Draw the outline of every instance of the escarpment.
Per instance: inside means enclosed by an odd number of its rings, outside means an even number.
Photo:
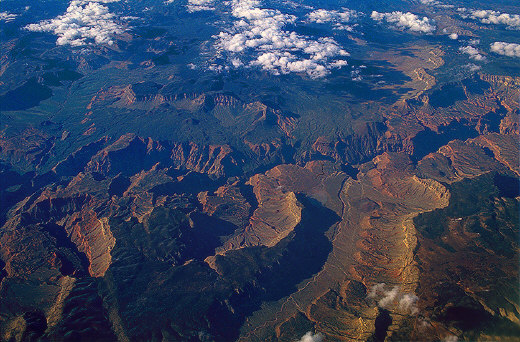
[[[149,168],[155,164],[160,163],[165,166],[173,166],[211,175],[218,177],[229,175],[239,172],[242,161],[235,156],[230,146],[220,145],[201,146],[191,143],[177,143],[161,142],[150,139],[144,139],[131,134],[120,137],[117,141],[96,153],[86,165],[85,171],[114,175],[120,173],[128,175],[136,173],[140,170]]]

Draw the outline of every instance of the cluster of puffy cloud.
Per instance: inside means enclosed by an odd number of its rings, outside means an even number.
[[[333,28],[337,30],[343,30],[352,31],[354,27],[344,24],[350,23],[361,16],[362,14],[356,11],[343,8],[342,11],[332,10],[319,9],[315,10],[307,15],[307,21],[320,24],[329,23],[333,24]]]
[[[237,20],[229,30],[221,32],[216,36],[218,49],[229,54],[232,67],[258,67],[276,74],[287,74],[292,72],[305,73],[312,77],[322,77],[326,75],[334,68],[339,68],[346,65],[346,61],[340,58],[350,55],[331,38],[326,37],[315,39],[283,29],[286,25],[295,23],[297,18],[293,15],[283,14],[279,10],[262,8],[259,0],[233,0],[231,4],[232,8],[232,14]]]
[[[0,21],[8,22],[12,22],[17,16],[16,14],[12,14],[7,12],[0,12]]]
[[[520,57],[520,44],[513,43],[499,42],[495,42],[491,44],[491,51],[497,54],[503,55],[511,57]]]
[[[436,27],[433,22],[433,21],[426,17],[421,18],[415,14],[409,12],[405,13],[399,11],[395,11],[390,13],[381,13],[374,10],[371,15],[372,19],[379,22],[385,21],[392,24],[401,29],[408,29],[409,31],[423,33],[431,33],[435,31]]]
[[[388,308],[393,305],[397,303],[398,308],[404,312],[414,315],[418,313],[419,311],[416,304],[418,300],[418,298],[415,294],[411,293],[403,293],[398,285],[387,291],[385,283],[380,283],[373,286],[368,294],[368,298],[376,300],[379,307],[384,308]]]
[[[465,54],[469,55],[469,58],[476,61],[483,61],[486,59],[481,53],[478,49],[470,45],[462,47],[461,48],[460,46],[459,51]]]
[[[120,1],[118,0],[94,0],[90,1],[80,0],[72,0],[68,7],[66,13],[55,18],[26,26],[29,31],[40,32],[51,32],[58,36],[57,43],[59,45],[81,46],[94,43],[113,45],[113,36],[123,33],[125,30],[124,26],[117,22],[116,16],[109,11],[108,7],[102,4]]]
[[[312,332],[307,332],[298,342],[322,342],[324,339],[323,335],[319,334],[321,333],[316,334],[312,334]]]
[[[214,5],[214,0],[188,0],[188,6],[187,4],[188,11],[192,12],[199,11],[207,11],[214,10],[213,3]]]
[[[482,23],[487,24],[500,24],[505,25],[513,29],[520,29],[520,15],[514,14],[502,13],[498,11],[490,10],[472,10],[464,8],[459,8],[458,10],[463,18],[470,18],[478,20]]]

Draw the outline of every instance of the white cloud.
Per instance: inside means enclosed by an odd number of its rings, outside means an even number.
[[[399,303],[399,308],[404,311],[413,314],[417,314],[419,310],[418,309],[416,305],[417,302],[419,298],[414,294],[405,294],[400,298]]]
[[[312,12],[307,15],[309,21],[317,23],[340,22],[347,23],[359,17],[359,13],[353,10],[345,9],[342,11],[319,9]]]
[[[369,293],[367,297],[373,299],[377,297],[379,293],[383,293],[386,284],[384,283],[379,283],[372,286]]]
[[[313,336],[312,332],[307,332],[298,342],[322,342],[324,339],[323,335],[319,334],[321,333],[315,334]]]
[[[298,2],[290,0],[286,0],[282,1],[283,4],[284,5],[290,8],[300,8],[309,10],[313,10],[314,8],[315,7]]]
[[[192,12],[199,11],[210,11],[215,9],[212,5],[214,4],[214,0],[188,0],[188,6],[187,4],[188,11]]]
[[[364,78],[361,75],[361,69],[359,68],[357,69],[353,69],[351,72],[351,76],[353,81],[360,81]]]
[[[498,54],[507,56],[512,57],[520,57],[520,44],[501,42],[495,42],[491,44],[491,51]]]
[[[419,299],[415,294],[411,293],[404,293],[401,291],[399,286],[394,286],[391,290],[386,290],[386,284],[384,283],[374,284],[370,290],[367,296],[367,298],[376,300],[379,307],[387,309],[391,308],[392,306],[396,306],[402,311],[409,314],[414,315],[419,312],[417,305]]]
[[[114,43],[113,39],[115,35],[122,34],[125,30],[123,26],[117,22],[116,16],[112,13],[110,13],[108,8],[104,4],[119,1],[117,0],[94,0],[90,1],[80,0],[75,0],[70,2],[65,14],[59,16],[53,19],[40,22],[41,23],[26,25],[27,30],[37,32],[51,32],[58,36],[57,45],[62,45],[81,46],[94,43],[111,45]]]
[[[456,33],[451,33],[449,36],[449,38],[453,40],[457,40],[459,37],[460,36]]]
[[[470,63],[464,66],[464,67],[468,69],[471,73],[481,70],[481,66],[473,64],[474,63]]]
[[[9,13],[7,12],[0,12],[0,21],[11,22],[16,19],[16,17],[19,15]]]
[[[420,3],[425,5],[442,8],[452,8],[456,6],[448,4],[443,4],[442,2],[435,0],[419,0]]]
[[[468,55],[469,55],[469,58],[474,60],[477,61],[484,61],[485,59],[485,57],[481,54],[479,50],[472,46],[464,46],[466,47],[461,47],[460,46],[459,51]]]
[[[449,335],[445,337],[442,341],[443,342],[456,342],[458,341],[458,337],[454,335]]]
[[[283,29],[286,25],[294,23],[297,19],[294,15],[283,14],[279,10],[262,8],[259,0],[233,0],[231,4],[233,17],[237,18],[231,28],[221,32],[215,37],[217,41],[216,46],[219,51],[228,54],[229,60],[232,67],[258,67],[276,74],[285,74],[293,72],[306,73],[312,77],[322,77],[328,74],[331,69],[341,67],[345,63],[338,63],[338,59],[350,55],[331,38],[321,38],[315,39]]]
[[[307,19],[309,22],[321,24],[329,23],[333,25],[333,29],[338,30],[353,31],[353,26],[346,24],[351,22],[360,17],[362,13],[344,8],[343,7],[342,11],[332,10],[318,9],[312,12],[307,15]]]
[[[431,6],[439,5],[440,3],[439,1],[435,0],[419,0],[420,3],[427,5],[433,5]]]
[[[502,13],[498,11],[490,10],[470,10],[463,8],[459,9],[462,16],[466,18],[468,17],[474,19],[478,20],[482,23],[487,24],[500,24],[505,25],[513,29],[520,29],[520,15],[514,14]]]
[[[413,32],[427,33],[431,33],[435,31],[436,27],[433,22],[427,17],[420,18],[415,14],[409,12],[405,13],[399,11],[395,11],[390,13],[381,13],[374,10],[371,15],[372,19],[379,22],[385,21],[392,24],[401,29],[407,29]]]
[[[267,52],[260,55],[256,60],[251,63],[251,65],[256,65],[262,67],[262,69],[271,71],[275,74],[281,73],[286,74],[292,72],[302,73],[307,72],[309,75],[317,77],[324,76],[327,72],[326,67],[310,59],[299,59],[291,53],[274,51],[275,52]]]
[[[400,287],[396,286],[391,289],[391,290],[382,292],[383,296],[378,302],[378,305],[383,308],[387,308],[388,306],[396,301],[399,294],[399,288]]]

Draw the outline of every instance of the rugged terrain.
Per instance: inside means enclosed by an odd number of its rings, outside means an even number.
[[[499,0],[485,4],[476,0],[352,0],[318,1],[108,0],[40,1],[0,0],[0,341],[259,341],[419,341],[520,341],[519,241],[520,225],[520,45],[520,12],[517,0]]]
[[[482,74],[448,86],[462,90],[463,97],[451,102],[443,99],[442,87],[432,92],[425,88],[416,100],[403,99],[382,109],[380,121],[358,123],[347,136],[317,135],[307,143],[298,142],[301,128],[298,115],[216,90],[198,93],[170,92],[171,86],[145,82],[99,90],[84,108],[82,145],[58,161],[71,132],[65,129],[59,138],[38,126],[2,131],[0,143],[2,187],[0,246],[0,322],[1,340],[64,340],[293,341],[309,331],[321,332],[329,341],[440,340],[455,336],[464,340],[513,340],[520,332],[518,277],[519,142],[518,113],[519,78]],[[134,134],[96,136],[100,113],[107,107],[153,114],[172,107],[187,113],[186,126],[213,122],[234,137],[219,144],[203,144],[204,140],[176,141]]]

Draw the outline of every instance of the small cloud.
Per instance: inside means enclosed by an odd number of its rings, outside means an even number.
[[[471,63],[468,64],[464,66],[464,67],[470,71],[471,73],[481,70],[481,66]]]
[[[334,30],[353,31],[353,26],[345,24],[352,22],[364,14],[356,11],[343,8],[342,11],[332,10],[319,9],[312,12],[307,15],[307,20],[312,23],[323,24],[327,23],[332,24]]]
[[[449,38],[453,40],[457,40],[459,37],[460,36],[456,33],[451,33],[449,36]]]
[[[481,54],[479,50],[472,46],[464,46],[466,47],[461,47],[460,46],[459,51],[470,56],[468,57],[476,61],[484,61],[485,59],[486,58],[482,55]]]
[[[454,335],[449,335],[444,338],[443,338],[442,342],[456,342],[458,341],[458,337]]]
[[[351,76],[352,80],[358,82],[363,80],[363,77],[361,75],[361,69],[353,69],[351,72]]]
[[[435,0],[419,0],[420,3],[426,5],[434,7],[445,8],[452,8],[456,6],[448,4],[443,4],[442,2]]]
[[[491,44],[491,51],[497,54],[512,57],[520,57],[520,44],[513,43],[499,42],[495,42]]]
[[[343,23],[348,23],[360,17],[361,13],[349,9],[343,8],[342,11],[332,10],[318,9],[308,14],[307,17],[310,22],[321,23],[331,23],[329,22],[336,23],[340,22]]]
[[[294,1],[290,0],[285,0],[281,2],[286,6],[290,8],[300,8],[309,10],[313,10],[314,8],[314,7]]]
[[[212,6],[214,4],[214,0],[188,0],[188,6],[187,4],[188,11],[192,12],[201,11],[211,11],[216,9]]]
[[[70,2],[69,6],[65,14],[59,16],[54,19],[43,21],[39,23],[27,25],[25,28],[30,31],[37,32],[50,32],[58,36],[56,44],[61,45],[81,46],[91,44],[103,44],[112,45],[114,36],[122,33],[126,30],[121,24],[117,22],[116,17],[113,13],[110,13],[108,7],[101,4],[115,2],[118,0],[101,0],[93,1],[75,0]]]
[[[371,287],[371,289],[367,297],[371,299],[373,299],[377,297],[379,293],[383,293],[386,284],[384,283],[378,283]]]
[[[419,311],[417,304],[419,298],[415,294],[411,293],[404,293],[401,291],[399,286],[394,286],[391,290],[386,290],[386,283],[381,283],[373,285],[368,294],[367,298],[376,300],[379,307],[387,309],[391,308],[392,306],[396,306],[402,311],[412,315],[416,315]]]
[[[244,66],[244,63],[238,58],[233,58],[232,57],[231,62],[233,66],[233,67],[238,68]]]
[[[420,3],[427,5],[435,6],[440,4],[440,2],[436,0],[419,0]]]
[[[9,13],[7,12],[0,12],[0,21],[9,22],[10,22],[14,21],[17,17],[19,15]]]
[[[420,18],[416,15],[410,12],[404,13],[399,11],[395,11],[390,13],[381,13],[376,11],[372,11],[371,18],[376,21],[380,22],[384,21],[393,24],[400,29],[406,29],[413,32],[426,33],[431,33],[435,31],[436,27],[433,22],[427,17]]]
[[[378,301],[378,305],[383,308],[386,308],[391,304],[396,301],[399,294],[399,288],[400,287],[396,286],[389,291],[384,291],[383,294],[383,298],[382,298]]]
[[[324,341],[324,338],[322,334],[318,333],[316,334],[312,334],[312,332],[307,332],[298,342],[320,342]]]
[[[418,309],[416,305],[416,304],[419,299],[415,294],[405,294],[400,298],[399,303],[399,308],[405,312],[409,312],[413,315],[417,314],[419,310]]]

